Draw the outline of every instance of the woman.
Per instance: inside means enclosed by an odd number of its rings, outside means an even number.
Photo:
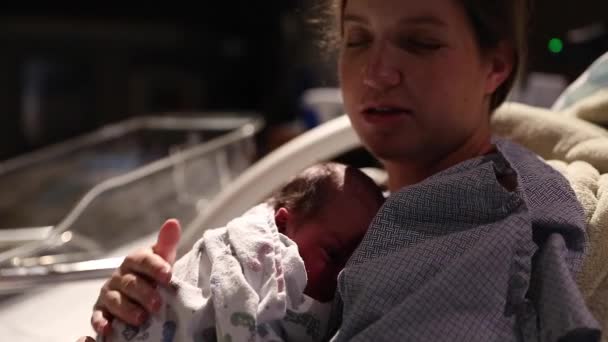
[[[390,196],[339,279],[340,323],[336,323],[335,340],[515,340],[556,340],[573,336],[596,340],[600,333],[573,280],[584,246],[584,217],[568,182],[528,151],[507,141],[493,140],[490,124],[491,113],[504,101],[525,56],[525,28],[527,3],[523,0],[344,0],[336,2],[340,81],[346,110],[363,145],[381,161],[389,175]],[[159,305],[153,284],[167,282],[180,227],[172,220],[163,225],[157,246],[131,254],[103,288],[91,321],[97,332],[109,328],[108,321],[113,315],[135,325]]]

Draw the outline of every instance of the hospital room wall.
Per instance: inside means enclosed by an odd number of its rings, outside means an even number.
[[[0,161],[92,130],[102,125],[139,115],[175,112],[253,111],[261,113],[270,124],[293,118],[300,89],[318,85],[314,68],[306,61],[308,48],[302,15],[293,11],[303,2],[299,0],[271,0],[262,2],[240,1],[199,3],[199,9],[171,7],[149,4],[146,10],[106,6],[37,8],[4,8],[0,13],[0,111]]]
[[[533,0],[532,15],[529,32],[529,59],[524,77],[515,89],[511,98],[515,101],[541,107],[550,108],[555,101],[568,85],[574,81],[591,63],[608,50],[608,2],[601,0],[582,0],[578,1],[556,0]]]

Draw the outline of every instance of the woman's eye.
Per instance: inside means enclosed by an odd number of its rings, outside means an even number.
[[[356,30],[356,31],[347,33],[345,39],[345,43],[346,47],[351,48],[360,47],[364,46],[369,43],[371,39],[367,33]]]
[[[367,45],[367,41],[363,39],[352,39],[346,41],[346,47],[351,48],[360,47],[365,45],[366,43]]]
[[[430,52],[435,51],[439,49],[443,46],[441,43],[431,40],[416,39],[410,38],[400,39],[399,43],[400,47],[408,51],[423,53],[424,52]]]

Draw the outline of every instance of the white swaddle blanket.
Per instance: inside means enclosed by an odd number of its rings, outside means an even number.
[[[161,289],[163,306],[159,313],[154,315],[141,327],[133,327],[117,321],[113,322],[113,334],[110,341],[198,341],[317,341],[324,338],[331,304],[323,304],[303,294],[307,279],[303,261],[299,255],[297,245],[284,235],[279,233],[274,221],[274,210],[266,204],[260,204],[232,221],[225,227],[208,230],[186,255],[175,263],[171,289]]]

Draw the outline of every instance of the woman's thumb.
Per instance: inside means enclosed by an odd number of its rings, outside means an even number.
[[[95,341],[92,337],[88,336],[82,336],[84,337],[80,337],[76,342],[95,342]]]
[[[156,243],[153,247],[153,251],[164,259],[171,264],[175,262],[177,247],[180,239],[181,233],[181,228],[178,220],[174,219],[170,219],[165,222],[161,228]]]

